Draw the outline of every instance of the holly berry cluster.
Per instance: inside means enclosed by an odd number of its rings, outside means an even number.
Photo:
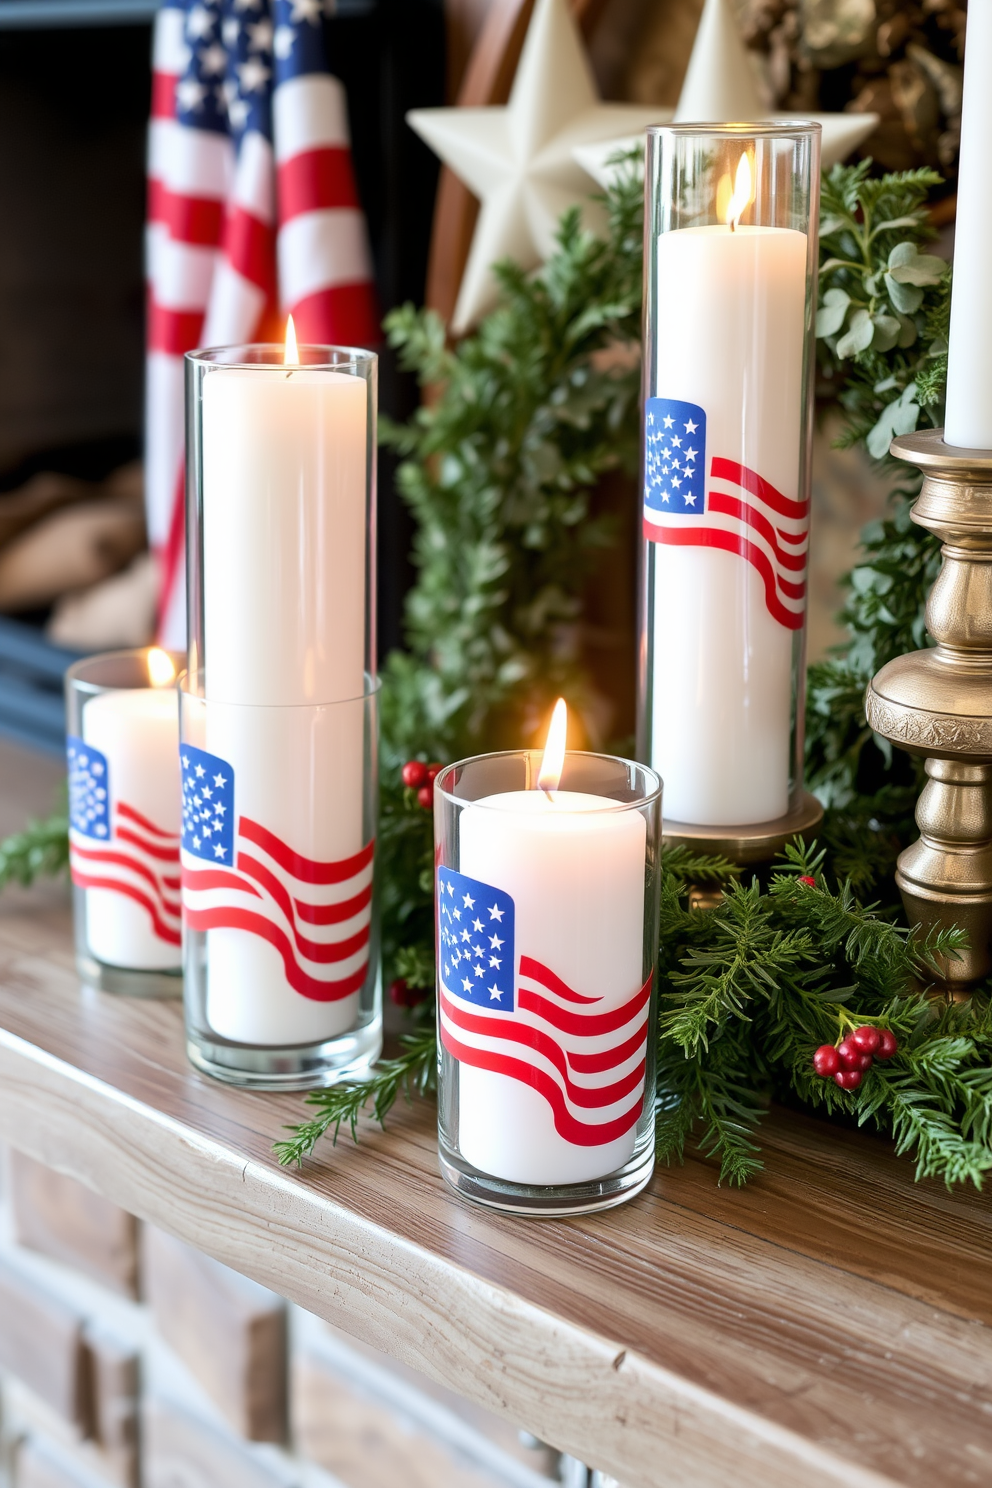
[[[406,787],[415,791],[419,805],[427,810],[433,807],[434,781],[444,767],[438,763],[427,764],[418,760],[409,760],[402,767],[401,775],[403,783]]]
[[[832,1078],[839,1087],[846,1090],[856,1089],[861,1083],[865,1072],[870,1068],[874,1060],[889,1061],[898,1050],[898,1042],[891,1030],[865,1025],[848,1034],[838,1045],[821,1045],[813,1055],[813,1066],[816,1074],[823,1078]]]

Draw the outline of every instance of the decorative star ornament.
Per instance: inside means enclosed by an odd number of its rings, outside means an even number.
[[[844,159],[868,137],[880,121],[877,113],[799,113],[783,110],[769,111],[761,101],[753,66],[727,0],[706,0],[674,118],[676,123],[739,122],[774,119],[789,120],[808,119],[822,124],[821,164],[824,169]],[[613,157],[640,144],[640,137],[632,132],[627,137],[579,145],[575,157],[594,180],[604,188],[612,183],[619,168]]]
[[[589,226],[600,220],[598,210],[589,201],[589,176],[574,156],[577,148],[624,135],[640,135],[648,124],[666,121],[668,110],[600,102],[584,48],[566,0],[537,0],[507,106],[422,109],[409,112],[406,120],[480,200],[481,208],[450,328],[457,334],[467,330],[496,303],[496,285],[490,266],[507,256],[528,270],[543,262],[553,250],[555,229],[563,211],[579,203]]]

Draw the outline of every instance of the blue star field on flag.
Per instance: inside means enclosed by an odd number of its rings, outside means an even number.
[[[99,841],[107,841],[110,836],[109,792],[110,787],[108,762],[104,754],[86,743],[80,738],[70,735],[67,739],[67,753],[70,826],[76,832]]]
[[[232,866],[235,855],[234,770],[220,757],[184,743],[180,749],[182,788],[182,850],[216,865]]]
[[[706,414],[698,404],[655,396],[647,400],[645,410],[645,503],[650,509],[673,514],[702,514],[705,508],[705,456]]]
[[[441,971],[445,987],[453,995],[493,1011],[513,1012],[515,1007],[514,902],[510,895],[488,884],[446,868],[437,869],[437,894]]]

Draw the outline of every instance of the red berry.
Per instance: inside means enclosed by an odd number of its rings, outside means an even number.
[[[840,1069],[832,1077],[840,1088],[847,1090],[855,1089],[862,1083],[863,1075],[860,1070],[852,1069]]]
[[[812,887],[816,886],[815,878],[810,876],[800,876],[797,881],[802,884]]]
[[[825,1078],[833,1075],[840,1067],[840,1059],[837,1048],[826,1044],[819,1047],[815,1052],[813,1058],[813,1065],[815,1073],[819,1076]]]
[[[397,1006],[409,1008],[416,1006],[425,999],[428,994],[427,989],[410,987],[405,978],[398,978],[390,983],[388,993],[390,1000]]]
[[[417,800],[421,807],[428,809],[432,808],[434,792],[433,782],[422,786],[417,792]]]
[[[401,772],[404,785],[415,790],[423,786],[428,777],[427,767],[423,762],[416,760],[410,760],[405,763]]]
[[[853,1041],[851,1037],[846,1037],[838,1047],[838,1052],[841,1068],[848,1070],[864,1071],[871,1067],[872,1061],[872,1056],[862,1051]]]
[[[861,1026],[849,1036],[851,1042],[865,1054],[874,1054],[878,1049],[881,1041],[879,1030],[871,1026]]]
[[[438,763],[432,763],[426,767],[426,781],[432,784],[444,767]]]
[[[874,1057],[884,1061],[891,1059],[898,1050],[898,1040],[892,1031],[888,1029],[878,1029],[879,1043]]]

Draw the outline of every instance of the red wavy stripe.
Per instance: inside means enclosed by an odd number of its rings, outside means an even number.
[[[744,465],[721,457],[714,457],[711,462],[711,477],[725,479],[741,486],[783,517],[801,519],[807,515],[809,502],[786,497],[770,483]]]
[[[178,845],[180,838],[180,833],[170,833],[158,827],[147,818],[132,807],[124,803],[118,803],[116,807],[117,814],[123,816],[154,836],[160,837]]]
[[[310,975],[301,967],[294,954],[289,940],[281,928],[263,916],[246,910],[227,907],[204,910],[192,910],[187,907],[184,911],[185,924],[191,929],[201,931],[223,928],[237,929],[256,935],[270,943],[281,955],[288,984],[297,992],[310,1000],[327,1002],[340,1000],[361,989],[367,974],[368,960],[359,970],[340,980],[331,982],[320,980]]]
[[[596,1053],[582,1054],[568,1050],[568,1061],[575,1073],[600,1073],[618,1066],[636,1054],[643,1047],[646,1036],[646,1028],[641,1028],[621,1045]]]
[[[180,356],[198,347],[204,320],[204,310],[176,310],[161,305],[149,298],[147,317],[147,343],[150,350]]]
[[[623,1027],[644,1008],[650,997],[653,972],[640,991],[624,1005],[610,1011],[599,1014],[575,1013],[564,1010],[540,995],[523,988],[518,989],[518,1006],[542,1017],[554,1027],[565,1033],[584,1035],[591,1037],[613,1032]]]
[[[759,533],[768,543],[782,567],[797,572],[802,572],[806,565],[806,554],[787,553],[779,547],[777,531],[763,513],[752,506],[735,498],[711,491],[708,506],[710,511],[721,513],[744,523]]]
[[[243,815],[239,823],[239,834],[267,852],[283,869],[302,882],[318,884],[336,884],[344,881],[361,871],[372,861],[374,850],[374,839],[353,857],[335,862],[320,862],[298,854],[272,832]]]
[[[720,549],[744,557],[759,573],[764,583],[767,608],[774,619],[790,630],[802,629],[804,621],[804,611],[792,612],[782,604],[777,591],[775,578],[770,561],[764,551],[742,535],[729,533],[718,529],[692,528],[678,528],[652,523],[644,519],[644,535],[648,540],[671,546],[699,546]],[[800,591],[796,597],[802,597],[805,591],[804,586],[789,586]]]
[[[179,865],[179,845],[166,847],[155,843],[151,843],[130,828],[117,826],[114,835],[116,840],[131,843],[154,858],[172,865]]]
[[[86,876],[72,872],[73,883],[84,889],[103,889],[115,892],[133,900],[143,907],[148,913],[157,937],[170,944],[181,945],[181,933],[164,924],[155,905],[138,887],[110,879]]]
[[[291,307],[300,340],[315,344],[340,344],[363,347],[375,347],[382,339],[379,310],[374,287],[370,281],[356,281],[350,283],[334,285],[300,298]]]
[[[366,926],[346,939],[330,943],[311,940],[302,936],[296,927],[293,912],[293,902],[286,888],[270,870],[245,853],[239,853],[237,861],[238,870],[258,882],[278,905],[293,928],[293,937],[298,951],[309,960],[317,964],[331,964],[349,958],[368,943],[370,931]]]
[[[551,1106],[556,1132],[573,1145],[584,1147],[602,1146],[623,1136],[637,1124],[643,1104],[643,1095],[629,1112],[611,1121],[596,1125],[579,1121],[568,1109],[560,1087],[546,1072],[518,1059],[491,1051],[475,1049],[456,1040],[442,1023],[441,1034],[443,1045],[453,1057],[468,1065],[505,1075],[535,1089]]]
[[[521,956],[519,974],[537,981],[566,1000],[581,1004],[591,1004],[601,1001],[601,997],[590,998],[578,994],[546,966],[529,956]]]
[[[141,861],[127,854],[110,851],[85,849],[73,843],[70,849],[70,865],[74,882],[76,872],[75,859],[98,862],[119,867],[131,871],[148,883],[154,891],[158,903],[162,911],[178,920],[181,914],[181,902],[168,899],[162,889],[162,882],[171,887],[178,887],[178,881],[160,881],[149,867]]]
[[[272,227],[237,204],[230,209],[224,225],[223,243],[225,256],[234,270],[270,297],[274,295],[276,280],[275,241]]]
[[[567,1065],[575,1063],[548,1034],[516,1019],[465,1012],[450,1001],[442,991],[441,1006],[448,1018],[466,1032],[523,1044],[549,1060],[559,1072],[569,1098],[573,1104],[586,1109],[602,1109],[621,1100],[632,1092],[642,1080],[645,1072],[645,1062],[643,1057],[638,1067],[610,1085],[592,1088],[574,1085]],[[638,1036],[639,1047],[643,1050],[646,1040],[646,1028]],[[613,1063],[603,1068],[618,1068],[622,1060],[613,1058]]]
[[[180,75],[155,71],[152,75],[151,117],[171,120],[175,118],[175,89]]]
[[[334,904],[322,905],[314,905],[298,899],[293,900],[298,917],[306,923],[317,925],[327,925],[341,923],[359,913],[370,904],[372,896],[372,885],[370,884],[354,898]]]
[[[808,531],[798,534],[793,534],[781,529],[775,528],[779,540],[795,546],[806,543],[809,535]]]
[[[279,166],[277,181],[280,223],[285,223],[297,216],[309,211],[345,207],[359,207],[350,151],[347,147],[324,147],[295,154]]]
[[[163,224],[174,241],[196,246],[217,247],[221,240],[224,217],[224,204],[222,199],[189,195],[173,191],[160,180],[150,179],[148,183],[148,221]]]
[[[261,898],[259,891],[230,870],[218,869],[192,870],[184,865],[182,872],[182,888],[198,892],[203,892],[216,889],[229,889]]]

